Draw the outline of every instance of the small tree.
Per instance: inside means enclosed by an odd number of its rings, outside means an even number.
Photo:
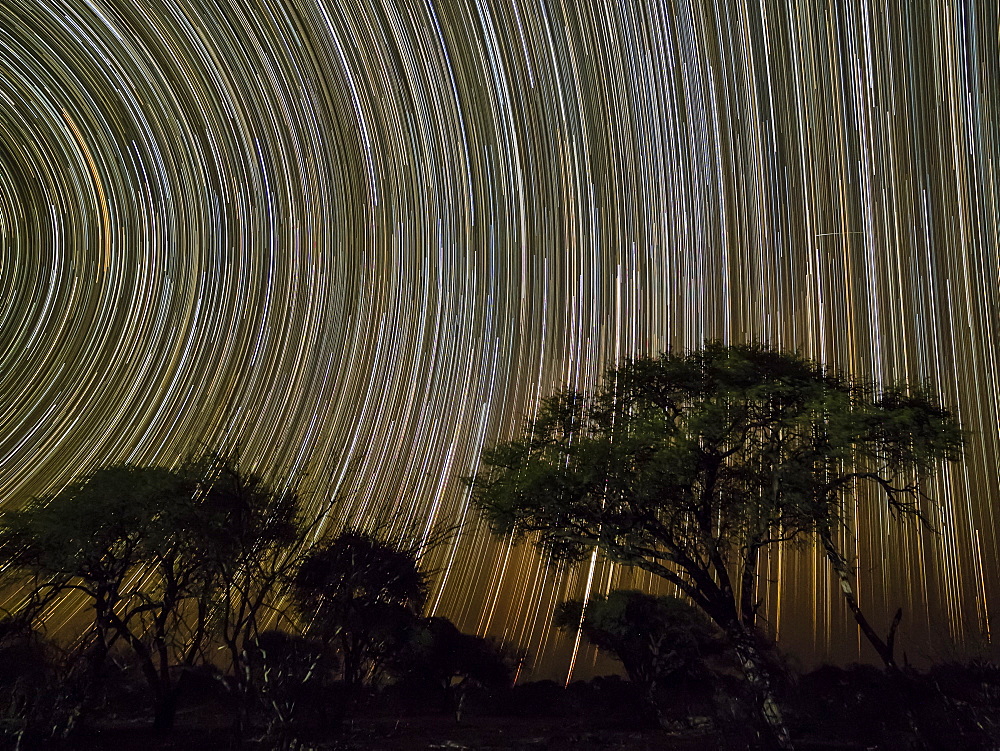
[[[424,576],[418,567],[416,551],[392,545],[360,532],[350,531],[343,533],[331,542],[310,551],[295,576],[293,586],[294,594],[309,636],[335,648],[340,659],[343,679],[352,697],[365,682],[376,683],[388,660],[399,652],[418,625],[418,614],[425,600],[427,590]]]
[[[640,691],[649,709],[659,723],[662,719],[656,691],[670,678],[697,677],[706,671],[705,659],[725,650],[724,640],[717,628],[696,608],[675,597],[657,596],[630,590],[616,590],[606,596],[598,595],[585,602],[574,600],[565,602],[557,608],[554,623],[561,629],[575,631],[579,628],[591,644],[612,654],[621,662],[630,680]]]
[[[456,715],[456,721],[461,721],[466,695],[470,687],[497,688],[512,686],[515,669],[523,658],[517,652],[492,639],[461,632],[449,619],[439,617],[426,618],[406,648],[400,668],[407,675],[436,686],[446,700],[448,707]]]
[[[579,560],[596,547],[614,561],[647,570],[677,587],[728,635],[754,693],[772,744],[790,747],[758,643],[756,588],[761,552],[777,542],[815,533],[833,542],[832,531],[851,522],[842,512],[845,498],[867,483],[879,490],[893,507],[905,513],[919,513],[920,473],[932,470],[938,461],[958,457],[961,435],[950,414],[925,394],[900,388],[882,389],[841,377],[800,356],[753,345],[709,344],[701,351],[630,360],[608,373],[604,386],[590,396],[568,391],[548,399],[523,439],[501,444],[484,454],[483,468],[474,480],[472,498],[498,532],[529,533],[558,559]]]

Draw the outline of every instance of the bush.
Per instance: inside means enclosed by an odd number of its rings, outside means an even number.
[[[85,695],[82,671],[72,669],[80,666],[64,656],[52,645],[33,632],[25,631],[16,634],[8,632],[0,645],[0,748],[29,748],[38,746],[46,741],[65,737],[73,730],[82,707]]]
[[[344,703],[340,685],[332,679],[337,662],[330,651],[319,642],[279,631],[269,631],[261,634],[254,645],[247,650],[246,662],[252,674],[250,684],[256,687],[256,700],[268,737],[274,740],[282,740],[312,731],[328,729],[342,720]]]

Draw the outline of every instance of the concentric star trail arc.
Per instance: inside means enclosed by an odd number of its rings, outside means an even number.
[[[298,481],[316,509],[334,494],[342,500],[327,527],[378,526],[401,535],[462,523],[456,539],[431,553],[434,611],[529,648],[541,673],[565,658],[568,640],[548,627],[553,605],[581,592],[655,583],[604,563],[574,571],[555,570],[532,549],[492,538],[468,507],[462,477],[473,474],[483,446],[516,435],[549,392],[564,386],[586,389],[623,356],[698,346],[708,338],[788,346],[867,379],[924,381],[958,412],[970,435],[967,462],[944,473],[931,490],[941,535],[898,523],[865,498],[856,500],[857,534],[844,541],[857,564],[861,601],[877,623],[904,605],[904,648],[928,657],[982,645],[1000,608],[1000,538],[994,513],[1000,430],[998,396],[1000,25],[997,8],[971,0],[878,6],[857,1],[587,0],[378,0],[357,4],[328,0],[30,0],[0,5],[0,382],[0,501],[15,505],[106,462],[175,462],[202,446],[231,450],[279,483]],[[864,657],[822,556],[808,549],[786,549],[769,557],[761,612],[781,644],[811,660]]]

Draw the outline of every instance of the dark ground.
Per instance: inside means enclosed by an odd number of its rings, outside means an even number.
[[[339,751],[420,751],[437,749],[457,751],[542,751],[572,749],[583,751],[650,751],[668,749],[683,751],[698,751],[719,748],[714,738],[704,736],[687,738],[661,731],[639,731],[598,729],[575,722],[567,723],[556,720],[504,718],[474,718],[459,725],[452,719],[440,715],[404,718],[357,721],[336,740],[305,742],[298,749],[327,749]],[[235,744],[229,731],[222,729],[179,728],[168,737],[157,737],[151,730],[138,728],[106,729],[92,732],[89,737],[76,739],[70,744],[50,744],[51,748],[118,751],[219,751],[232,748],[260,749],[273,748],[278,744],[263,740],[245,742],[242,746]]]
[[[717,683],[674,687],[664,692],[660,704],[667,729],[654,729],[630,683],[611,677],[576,683],[566,689],[547,680],[498,692],[469,693],[461,723],[442,706],[442,697],[423,687],[371,693],[338,729],[319,732],[313,720],[296,727],[296,741],[282,743],[280,737],[263,737],[267,711],[262,705],[251,720],[259,726],[239,743],[233,733],[234,706],[207,681],[207,691],[194,691],[180,709],[174,731],[164,736],[153,733],[143,692],[137,689],[130,703],[120,698],[92,716],[87,728],[66,741],[20,746],[85,751],[210,751],[282,749],[289,751],[552,751],[747,751],[753,741],[743,703]],[[903,685],[870,666],[826,667],[798,678],[783,691],[782,706],[799,751],[1000,751],[1000,669],[989,667],[941,666]],[[9,734],[0,748],[17,748]]]
[[[301,751],[588,751],[732,751],[747,749],[738,741],[728,741],[714,729],[642,730],[620,726],[613,719],[598,717],[589,718],[474,716],[457,723],[453,717],[443,714],[384,716],[362,716],[345,724],[343,731],[335,736],[307,738],[286,746],[273,739],[250,737],[240,743],[235,740],[227,718],[199,716],[187,711],[179,720],[177,729],[167,735],[156,735],[144,720],[93,727],[71,741],[46,743],[45,748],[76,751],[209,751],[281,749]],[[891,751],[918,748],[906,734],[873,746],[842,740],[800,736],[795,740],[798,751]],[[956,741],[940,748],[958,751],[984,747]]]
[[[580,721],[566,722],[550,719],[477,717],[458,725],[451,719],[439,715],[401,718],[395,721],[384,719],[358,720],[337,740],[306,741],[292,749],[324,751],[567,751],[712,751],[726,747],[715,734],[695,731],[681,732],[600,728]],[[46,748],[91,751],[222,751],[229,749],[272,749],[278,744],[259,738],[236,745],[228,729],[180,727],[168,736],[157,736],[147,727],[98,728],[71,742],[46,744]],[[801,740],[795,746],[802,751],[862,751],[863,746],[837,741]]]

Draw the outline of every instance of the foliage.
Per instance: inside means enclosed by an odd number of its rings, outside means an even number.
[[[179,475],[163,468],[142,468],[123,465],[99,469],[90,475],[74,482],[58,493],[37,499],[18,511],[4,513],[0,549],[6,562],[30,571],[52,587],[76,587],[95,599],[100,595],[108,598],[108,606],[118,605],[118,599],[126,596],[121,590],[127,575],[136,565],[156,560],[168,551],[162,549],[178,543],[174,512],[192,493]],[[70,584],[70,579],[80,579],[80,584]]]
[[[405,680],[433,686],[444,699],[448,709],[456,714],[456,719],[460,721],[468,688],[500,689],[512,686],[516,668],[524,659],[522,654],[493,639],[464,633],[446,618],[432,617],[424,620],[403,651],[398,670]]]
[[[896,389],[882,391],[837,376],[800,356],[753,345],[708,345],[701,351],[630,360],[608,374],[604,388],[589,397],[568,391],[550,398],[523,439],[498,445],[484,455],[485,470],[475,478],[474,499],[497,529],[537,533],[540,542],[561,558],[579,559],[597,545],[614,559],[643,568],[672,581],[698,602],[705,603],[703,573],[713,570],[727,580],[728,563],[738,554],[750,565],[750,553],[769,543],[843,522],[840,501],[861,482],[874,482],[897,511],[918,513],[919,487],[913,472],[957,455],[961,437],[948,412],[920,393]]]
[[[64,490],[35,500],[18,511],[5,513],[0,528],[0,559],[33,582],[30,594],[18,612],[19,617],[40,622],[49,602],[74,591],[87,598],[95,616],[88,638],[91,681],[99,683],[110,648],[122,641],[133,653],[153,696],[157,728],[171,727],[179,691],[179,671],[203,661],[208,641],[218,638],[228,650],[237,685],[245,693],[248,673],[242,657],[246,645],[257,637],[262,619],[273,619],[278,611],[277,601],[293,567],[300,558],[307,531],[294,488],[279,493],[226,457],[209,455],[176,469],[122,465],[105,467],[69,484]]]
[[[418,566],[416,551],[392,545],[361,532],[346,531],[332,541],[309,552],[294,578],[293,587],[298,609],[306,623],[306,634],[335,649],[341,661],[343,681],[352,688],[360,687],[364,682],[377,683],[389,659],[400,651],[418,626],[418,615],[427,593],[425,578]]]
[[[657,685],[670,678],[700,677],[706,670],[705,659],[722,653],[725,648],[724,640],[716,627],[694,607],[675,597],[657,596],[630,590],[616,590],[605,596],[596,594],[585,604],[577,600],[564,602],[556,611],[554,624],[565,630],[581,629],[590,643],[613,654],[623,665],[630,680],[648,693],[655,691]]]
[[[211,582],[212,597],[207,612],[214,637],[221,641],[228,655],[230,672],[240,693],[252,692],[252,677],[245,657],[247,648],[254,645],[263,628],[274,621],[288,620],[283,600],[285,589],[307,550],[307,538],[322,515],[318,513],[311,522],[304,517],[300,499],[294,486],[279,491],[254,474],[243,470],[235,459],[217,454],[209,454],[185,466],[185,474],[199,484],[201,503],[198,522],[192,546]]]
[[[195,558],[191,531],[198,511],[194,485],[182,475],[164,468],[120,465],[99,469],[57,493],[39,498],[20,510],[5,515],[0,530],[0,558],[35,578],[34,598],[47,599],[70,590],[85,594],[94,610],[91,656],[92,676],[98,678],[110,647],[120,639],[136,654],[153,695],[159,727],[170,726],[176,697],[171,668],[175,663],[190,664],[195,660],[205,635],[205,620],[185,621],[182,612],[188,601],[205,594],[204,572]]]
[[[961,436],[949,413],[924,394],[895,388],[882,391],[834,375],[800,356],[753,345],[708,345],[704,350],[628,361],[608,374],[604,388],[589,397],[569,391],[550,398],[523,439],[498,445],[484,455],[485,470],[475,478],[473,498],[498,530],[536,533],[540,543],[561,558],[579,559],[596,545],[616,561],[643,568],[675,584],[714,618],[724,615],[733,566],[750,574],[742,603],[744,620],[754,617],[753,585],[759,549],[771,543],[845,523],[842,500],[862,482],[874,483],[896,511],[919,514],[917,471],[957,456]]]
[[[756,590],[760,552],[773,543],[816,533],[834,550],[835,530],[852,522],[842,512],[847,497],[869,484],[899,513],[920,515],[923,497],[919,476],[960,453],[961,434],[951,415],[920,389],[880,388],[834,374],[799,355],[758,346],[709,343],[700,351],[629,360],[607,374],[603,387],[589,395],[568,391],[548,399],[523,438],[495,446],[484,454],[482,471],[473,479],[473,500],[498,532],[530,534],[557,559],[576,561],[596,547],[615,562],[642,568],[675,585],[726,632],[757,692],[772,730],[781,733],[757,643]]]

